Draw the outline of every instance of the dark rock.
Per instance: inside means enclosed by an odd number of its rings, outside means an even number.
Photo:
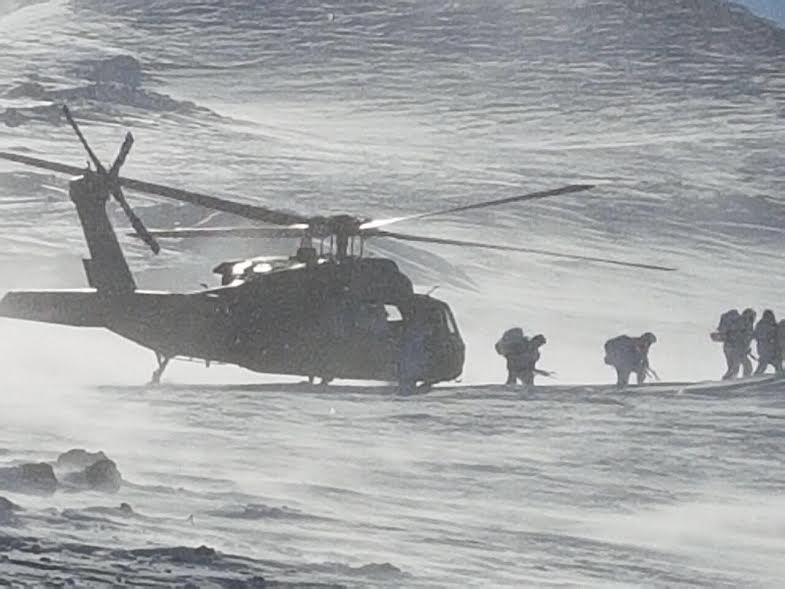
[[[179,101],[167,95],[117,83],[103,83],[64,89],[50,92],[48,98],[54,100],[72,102],[82,100],[87,100],[102,103],[111,103],[115,105],[124,105],[159,112],[189,111],[196,108],[194,103],[187,101]]]
[[[46,122],[55,125],[60,125],[62,114],[60,108],[57,104],[48,104],[22,108],[16,108],[10,107],[0,114],[0,122],[3,122],[6,126],[15,127],[34,121]]]
[[[87,507],[84,511],[86,512],[103,514],[117,517],[147,519],[144,517],[136,513],[128,503],[122,502],[119,507],[113,507],[99,506]]]
[[[121,487],[123,482],[122,477],[114,462],[110,460],[106,459],[100,461],[85,469],[85,473],[88,485],[92,489],[107,492],[117,492]]]
[[[87,468],[102,460],[107,460],[107,456],[102,451],[94,452],[90,452],[83,449],[71,449],[57,457],[56,466],[61,469],[78,470],[82,470]]]
[[[15,550],[20,550],[24,548],[25,544],[24,539],[14,536],[0,535],[0,551],[5,552],[9,552]]]
[[[0,119],[4,122],[6,126],[11,127],[17,127],[23,124],[28,120],[18,109],[14,108],[7,108],[0,117]]]
[[[46,98],[47,92],[43,85],[36,82],[25,82],[8,90],[4,95],[8,98],[29,98],[41,100]]]
[[[216,559],[217,555],[216,551],[209,547],[203,545],[194,549],[187,547],[175,547],[170,554],[172,560],[176,562],[196,564],[207,564],[211,563]]]
[[[255,576],[246,579],[240,578],[233,578],[215,579],[224,589],[266,589],[267,585],[266,580],[260,576]]]
[[[15,512],[20,511],[22,508],[4,497],[0,496],[0,526],[14,526],[19,523]]]
[[[120,513],[127,516],[130,516],[135,514],[132,508],[129,503],[123,502],[120,504],[119,511]]]
[[[73,472],[65,474],[62,478],[63,483],[68,486],[111,493],[117,492],[121,487],[123,482],[122,477],[114,462],[105,458],[98,461],[79,472]]]
[[[278,507],[273,507],[262,504],[249,504],[236,507],[231,507],[205,512],[209,515],[216,517],[222,517],[236,519],[247,519],[251,520],[262,519],[317,519],[317,518],[286,506]]]
[[[101,61],[95,62],[92,67],[92,70],[87,74],[87,78],[98,83],[114,83],[121,84],[132,87],[140,87],[143,75],[141,65],[139,61],[133,57],[128,55],[119,55]]]
[[[142,549],[137,549],[130,551],[133,556],[137,558],[148,558],[158,560],[166,560],[177,563],[200,564],[207,565],[211,564],[219,558],[217,552],[211,548],[203,545],[196,548],[181,546],[160,548]]]
[[[0,496],[0,512],[6,511],[7,512],[16,511],[20,511],[23,509],[18,505],[4,497]]]
[[[54,493],[57,488],[57,482],[51,465],[44,463],[30,463],[12,467],[0,468],[0,488],[16,492],[34,494],[48,495]]]

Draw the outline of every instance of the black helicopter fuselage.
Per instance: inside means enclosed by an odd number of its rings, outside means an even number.
[[[408,380],[412,382],[433,383],[458,378],[464,365],[464,345],[449,307],[439,299],[413,293],[411,282],[392,260],[348,256],[342,259],[314,256],[307,260],[262,258],[225,263],[215,268],[222,276],[222,286],[191,293],[138,291],[105,211],[106,196],[90,176],[72,181],[70,193],[80,217],[91,256],[85,263],[90,290],[9,292],[0,303],[0,316],[86,327],[103,327],[156,352],[160,358],[189,357],[211,362],[235,364],[262,373],[371,380]]]

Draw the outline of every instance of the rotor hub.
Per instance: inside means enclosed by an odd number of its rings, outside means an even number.
[[[315,238],[324,238],[335,236],[338,238],[347,238],[361,235],[361,227],[364,220],[352,215],[346,214],[340,214],[329,216],[319,216],[313,217],[308,220],[308,227],[306,231],[311,236]]]

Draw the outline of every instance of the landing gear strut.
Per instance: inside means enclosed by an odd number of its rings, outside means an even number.
[[[162,375],[166,368],[171,358],[163,355],[162,353],[156,351],[155,353],[157,362],[159,367],[154,371],[152,375],[150,384],[155,385],[160,384],[160,380]]]
[[[334,378],[330,376],[320,376],[320,381],[317,386],[326,387]],[[308,379],[308,385],[315,385],[315,376],[309,374]]]
[[[426,393],[430,391],[435,382],[431,381],[419,381],[408,379],[401,379],[398,383],[398,393],[404,396]]]

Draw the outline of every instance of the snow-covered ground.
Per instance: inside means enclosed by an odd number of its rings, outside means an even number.
[[[785,313],[782,302],[783,186],[785,30],[715,0],[454,2],[328,4],[283,2],[267,8],[252,2],[0,1],[0,147],[79,165],[86,157],[54,105],[68,102],[95,148],[109,161],[129,128],[137,138],[124,174],[303,212],[394,216],[571,183],[597,183],[590,193],[402,226],[411,233],[498,242],[677,266],[679,272],[665,274],[511,254],[380,242],[377,251],[393,255],[422,291],[433,287],[454,309],[469,350],[462,387],[404,400],[384,390],[340,387],[328,394],[267,384],[272,380],[228,367],[171,366],[162,389],[136,387],[150,376],[153,355],[108,333],[0,320],[0,466],[52,460],[73,446],[105,451],[126,480],[117,495],[61,491],[45,498],[0,491],[23,509],[0,526],[0,580],[38,585],[46,578],[101,585],[109,582],[230,586],[230,582],[338,583],[353,586],[781,586],[784,401],[777,385],[678,395],[678,387],[638,395],[576,389],[517,393],[486,385],[504,377],[492,343],[511,324],[548,335],[541,365],[559,372],[559,384],[611,381],[601,344],[616,333],[656,332],[651,363],[666,380],[714,379],[723,371],[721,351],[707,338],[722,310],[748,306]],[[81,286],[84,245],[63,178],[4,163],[0,167],[0,289]],[[189,290],[214,279],[209,268],[236,255],[289,250],[293,243],[171,243],[157,258],[124,234],[123,245],[142,286]],[[134,194],[128,197],[149,226],[190,225],[208,213]]]

